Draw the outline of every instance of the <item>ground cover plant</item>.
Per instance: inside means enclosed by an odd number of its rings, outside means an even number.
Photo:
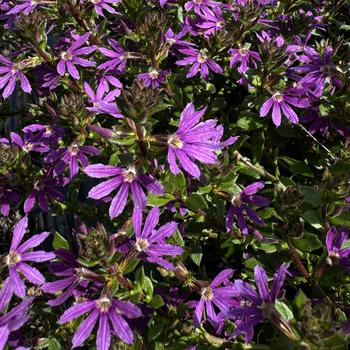
[[[278,0],[18,0],[0,0],[0,349],[151,349],[158,350],[245,349],[346,350],[350,341],[350,163],[349,25],[350,3],[346,0]]]

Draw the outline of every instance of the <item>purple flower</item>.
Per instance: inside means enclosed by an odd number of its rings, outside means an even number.
[[[208,79],[209,75],[209,69],[218,74],[222,74],[223,72],[222,68],[214,61],[208,57],[206,53],[197,49],[191,48],[187,48],[185,49],[179,49],[180,53],[187,55],[184,59],[176,61],[176,64],[182,66],[188,65],[192,65],[186,77],[190,78],[196,75],[200,70],[201,77],[206,80]]]
[[[179,33],[175,35],[172,29],[170,27],[165,34],[165,40],[168,45],[174,49],[189,48],[192,46],[195,46],[195,44],[183,40],[179,40],[181,39],[185,36],[187,32],[187,28],[183,28]]]
[[[222,312],[228,312],[230,308],[237,305],[237,301],[232,298],[235,296],[235,290],[232,284],[228,284],[230,278],[232,277],[234,270],[230,269],[227,269],[220,272],[213,280],[209,285],[201,288],[200,293],[201,297],[198,302],[191,302],[191,304],[195,304],[195,313],[194,318],[195,326],[200,326],[203,316],[203,312],[205,309],[207,318],[215,327],[220,320],[215,310],[215,306]],[[220,286],[223,284],[224,282],[224,286]]]
[[[0,55],[0,74],[3,76],[0,76],[0,90],[3,89],[2,96],[5,98],[9,97],[13,92],[15,88],[17,77],[20,81],[21,88],[25,93],[30,93],[32,90],[31,86],[27,78],[21,70],[26,66],[22,62],[14,63],[10,60],[6,58],[2,55]]]
[[[166,80],[166,76],[170,74],[170,70],[157,70],[156,68],[152,68],[148,71],[150,72],[138,74],[138,80],[143,81],[144,85],[147,87],[151,87],[157,90],[160,86],[165,84]]]
[[[221,10],[218,7],[211,10],[208,8],[204,8],[201,17],[202,22],[198,24],[197,23],[197,27],[203,30],[205,39],[211,37],[209,36],[216,33],[223,29],[225,25],[225,21],[222,14]]]
[[[349,256],[350,254],[350,247],[343,248],[344,243],[348,238],[348,231],[345,229],[341,229],[337,230],[334,226],[328,230],[326,238],[326,244],[328,255],[327,261],[331,266],[334,263],[338,263],[339,265],[347,270],[350,270]]]
[[[325,87],[326,82],[330,81],[332,88],[331,92],[333,93],[336,88],[341,88],[343,84],[341,80],[338,76],[337,69],[336,65],[331,61],[331,56],[333,52],[332,47],[327,47],[324,54],[324,57],[320,57],[319,55],[314,55],[310,56],[311,62],[310,62],[299,67],[290,68],[290,71],[298,73],[305,74],[298,82],[301,86],[306,87],[312,90],[316,97],[320,97],[322,94]]]
[[[0,185],[0,211],[3,216],[8,216],[10,211],[10,207],[9,202],[12,201],[14,202],[19,200],[20,197],[18,193],[14,192],[12,188],[10,186],[6,185]]]
[[[283,263],[275,274],[272,284],[271,290],[269,292],[268,279],[265,270],[259,265],[255,266],[254,271],[254,275],[257,287],[258,287],[258,292],[248,283],[241,280],[235,280],[234,284],[235,294],[242,299],[242,306],[233,308],[228,311],[223,313],[225,318],[236,320],[236,328],[233,335],[245,334],[248,342],[250,342],[253,335],[253,327],[257,324],[265,319],[269,319],[273,323],[279,322],[280,325],[285,327],[285,331],[290,330],[288,323],[277,311],[275,307],[275,303],[278,297],[286,276],[289,274],[288,269],[290,263]]]
[[[265,185],[261,180],[260,182],[256,182],[249,185],[240,192],[232,196],[231,203],[230,207],[227,213],[226,222],[226,227],[227,231],[231,230],[233,223],[234,217],[236,217],[238,225],[243,234],[248,234],[248,229],[244,213],[248,216],[248,218],[258,225],[263,225],[265,224],[263,220],[254,210],[250,208],[250,205],[254,205],[260,207],[268,205],[270,201],[264,197],[255,194],[263,189]]]
[[[78,71],[75,65],[86,67],[91,67],[95,65],[95,62],[84,59],[78,56],[90,54],[96,50],[97,46],[93,45],[89,47],[81,47],[86,43],[90,36],[90,33],[85,33],[85,34],[76,39],[70,46],[67,50],[61,53],[61,58],[57,66],[57,71],[60,76],[64,75],[67,69],[69,73],[74,79],[79,80],[80,76]]]
[[[128,52],[125,51],[122,47],[116,40],[112,39],[108,39],[108,42],[110,46],[114,49],[114,51],[104,48],[99,48],[99,50],[103,55],[112,59],[105,62],[101,64],[96,68],[103,70],[107,72],[115,69],[120,72],[124,71],[126,66],[127,60],[130,56]]]
[[[26,291],[25,285],[20,276],[19,272],[30,282],[36,285],[42,285],[45,281],[44,276],[35,268],[28,265],[27,262],[42,262],[50,260],[54,258],[55,254],[42,251],[28,251],[31,249],[38,246],[47,238],[50,233],[48,232],[44,232],[33,236],[20,245],[28,225],[28,219],[26,215],[15,226],[9,253],[4,260],[9,272],[9,276],[5,281],[1,291],[0,306],[0,310],[9,302],[13,294],[13,293],[23,299]]]
[[[218,8],[223,5],[221,3],[210,0],[192,0],[186,2],[184,7],[186,11],[190,11],[193,9],[195,13],[199,14],[199,15],[204,13],[204,11],[209,9],[212,8]]]
[[[266,117],[272,107],[272,120],[274,124],[278,127],[281,123],[282,112],[292,124],[298,123],[299,119],[296,113],[290,106],[290,104],[296,107],[303,108],[308,107],[309,103],[307,98],[299,97],[297,95],[298,92],[303,92],[298,89],[291,89],[276,93],[265,102],[262,104],[260,111],[260,117]]]
[[[239,73],[246,73],[249,68],[250,61],[253,64],[254,68],[258,68],[257,67],[256,61],[261,61],[260,55],[257,52],[249,50],[245,48],[241,48],[239,49],[231,49],[227,52],[232,56],[230,60],[230,66],[231,68],[235,66],[239,63],[240,63],[238,70]]]
[[[312,33],[311,31],[306,34],[304,41],[299,37],[301,36],[295,36],[294,38],[295,44],[288,45],[286,49],[286,53],[294,58],[294,60],[290,59],[291,63],[294,63],[295,59],[303,63],[307,63],[311,61],[310,57],[314,56],[315,54],[317,57],[317,51],[311,47],[306,45],[307,44],[311,37]]]
[[[83,345],[91,333],[98,320],[99,320],[99,325],[96,338],[96,344],[97,350],[108,350],[111,342],[111,327],[118,338],[127,344],[132,344],[134,339],[133,333],[125,319],[125,315],[128,318],[137,318],[141,316],[141,310],[135,305],[130,302],[113,299],[105,296],[103,296],[97,300],[91,300],[76,304],[71,307],[63,313],[59,320],[59,324],[63,324],[71,321],[89,312],[89,315],[80,324],[72,340],[72,344],[74,348]]]
[[[119,187],[119,191],[112,200],[109,210],[109,214],[111,218],[119,216],[123,211],[126,205],[129,192],[131,190],[134,206],[143,209],[146,205],[146,196],[144,192],[143,187],[149,191],[156,194],[163,194],[163,187],[150,175],[142,175],[137,173],[136,169],[133,165],[126,169],[109,165],[96,164],[85,167],[84,172],[91,177],[99,178],[112,177],[111,179],[101,183],[93,188],[89,191],[89,198],[100,199],[107,197],[113,191]]]
[[[64,129],[59,127],[54,127],[49,125],[39,124],[30,124],[22,129],[23,132],[32,136],[35,136],[34,139],[39,141],[40,139],[40,142],[55,144],[64,136]]]
[[[114,8],[109,5],[110,4],[116,4],[120,2],[122,0],[92,0],[94,1],[90,1],[93,3],[96,13],[103,17],[105,17],[103,10],[104,10],[112,14],[117,14],[117,13]]]
[[[94,156],[100,155],[100,151],[96,147],[87,145],[80,145],[77,143],[73,143],[70,147],[59,149],[58,151],[54,151],[45,159],[51,162],[58,161],[54,169],[54,173],[56,176],[62,174],[66,167],[69,166],[69,174],[70,180],[77,175],[79,171],[79,162],[83,168],[89,165],[89,161],[87,156]]]
[[[156,207],[151,209],[145,221],[143,229],[142,228],[142,210],[138,208],[134,208],[132,219],[136,240],[134,246],[134,250],[140,254],[145,260],[152,263],[156,263],[165,268],[170,270],[174,270],[174,265],[163,258],[165,256],[176,256],[182,254],[183,250],[181,247],[172,245],[166,243],[165,239],[170,237],[174,233],[177,228],[177,223],[173,222],[168,223],[155,230],[155,228],[159,221],[160,211],[158,207]]]
[[[10,136],[13,143],[14,144],[20,147],[23,151],[27,153],[31,151],[35,152],[44,153],[48,152],[50,148],[42,141],[41,141],[39,137],[32,137],[32,133],[25,133],[23,141],[21,138],[17,133],[11,132]]]
[[[61,179],[56,178],[52,178],[52,174],[49,172],[43,175],[40,179],[34,182],[32,190],[24,202],[24,212],[29,213],[33,208],[37,201],[38,202],[40,209],[45,212],[49,212],[50,208],[49,204],[49,200],[53,200],[53,199],[61,201],[64,199],[62,194],[57,188],[62,188],[62,183]]]
[[[107,114],[112,116],[116,118],[123,118],[123,116],[120,112],[119,108],[115,102],[115,97],[120,96],[120,90],[116,89],[108,93],[108,86],[104,81],[98,85],[96,95],[88,83],[84,81],[84,87],[86,92],[89,97],[89,103],[93,105],[87,108],[89,111],[98,113]],[[106,92],[108,95],[104,96]]]
[[[201,175],[200,170],[193,160],[197,160],[206,164],[217,164],[217,156],[215,151],[222,149],[225,146],[231,144],[237,140],[237,137],[232,137],[223,143],[219,141],[221,139],[223,130],[221,126],[217,126],[217,121],[213,119],[206,120],[205,122],[199,122],[201,118],[205,113],[205,109],[196,112],[193,103],[188,103],[181,115],[178,129],[175,134],[169,136],[167,141],[168,145],[168,155],[167,157],[171,172],[176,175],[181,171],[177,164],[176,157],[180,163],[180,167],[193,176],[197,178]]]
[[[8,339],[11,332],[18,330],[21,327],[27,322],[29,318],[26,314],[34,298],[30,297],[14,307],[7,313],[0,317],[0,350],[3,350],[8,343]]]
[[[30,13],[37,7],[43,3],[55,3],[52,1],[43,1],[23,0],[19,0],[20,4],[19,4],[14,7],[9,11],[5,14],[10,15],[17,14],[23,12],[23,14],[27,15]]]
[[[60,250],[55,251],[55,256],[61,260],[60,262],[55,262],[50,264],[49,267],[50,272],[58,276],[63,277],[62,279],[52,282],[48,282],[44,283],[41,289],[46,293],[54,294],[60,291],[62,293],[57,296],[57,298],[48,302],[49,306],[56,306],[60,305],[64,302],[78,290],[82,287],[86,290],[89,280],[99,281],[101,277],[95,273],[87,269],[80,266],[71,252],[67,250],[60,249]]]

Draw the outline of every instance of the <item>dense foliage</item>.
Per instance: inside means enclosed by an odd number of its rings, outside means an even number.
[[[147,349],[347,349],[350,342],[350,239],[350,158],[349,29],[350,3],[346,0],[278,0],[65,0],[0,0],[0,244],[1,248],[0,301],[0,349]]]

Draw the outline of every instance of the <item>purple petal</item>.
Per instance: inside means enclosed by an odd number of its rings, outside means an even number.
[[[271,290],[271,302],[275,302],[283,285],[286,275],[289,274],[288,269],[290,264],[288,263],[283,263],[275,274]]]
[[[144,228],[142,232],[142,237],[145,238],[146,238],[151,235],[152,231],[156,226],[159,221],[160,211],[158,207],[154,207],[156,208],[152,208],[147,217],[145,221]]]
[[[97,350],[108,350],[110,346],[111,339],[110,326],[109,328],[108,318],[106,313],[101,313],[100,318],[98,332],[97,330],[96,342]]]
[[[11,281],[9,277],[4,281],[4,282],[3,286],[0,292],[0,311],[2,311],[5,306],[9,303],[12,297],[13,293],[13,289],[11,285]]]
[[[123,341],[127,344],[132,344],[134,339],[133,333],[132,332],[127,322],[120,316],[116,313],[114,309],[110,308],[108,315],[111,321],[114,330],[117,336]]]
[[[84,301],[86,302],[79,303],[74,305],[65,311],[61,316],[58,322],[60,324],[62,324],[70,321],[79,317],[84,314],[89,312],[95,308],[96,306],[96,302],[94,301]]]
[[[232,276],[234,272],[234,270],[232,269],[226,269],[222,271],[213,279],[213,280],[210,285],[213,289],[214,288],[218,286],[225,281],[229,281],[228,280],[233,277]]]
[[[47,252],[43,251],[34,251],[36,252],[31,252],[23,253],[21,256],[21,261],[42,262],[54,259],[56,257],[54,253]]]
[[[25,286],[18,273],[15,268],[16,267],[10,267],[9,270],[9,275],[12,287],[14,292],[18,297],[23,299],[25,296]]]
[[[268,281],[267,276],[265,271],[261,266],[257,265],[254,269],[254,276],[256,283],[257,284],[260,296],[267,302],[271,301],[270,300],[268,285]]]
[[[113,218],[118,216],[122,213],[124,209],[126,204],[129,191],[129,186],[131,185],[127,182],[125,182],[121,187],[118,192],[116,196],[113,199],[110,206],[109,211],[110,218]]]
[[[36,285],[40,285],[44,283],[45,282],[45,278],[44,277],[37,269],[30,266],[25,263],[21,262],[17,264],[18,271],[19,270],[20,270],[27,280],[32,283]]]
[[[124,169],[113,166],[112,165],[94,164],[95,165],[90,165],[84,168],[84,171],[88,176],[96,178],[101,178],[114,176],[123,174]]]
[[[139,307],[130,302],[126,301],[114,300],[113,303],[113,307],[117,308],[120,311],[124,314],[129,318],[137,318],[141,316],[143,314],[142,313]]]
[[[23,238],[24,235],[28,225],[28,218],[29,217],[25,216],[17,223],[14,229],[10,250],[15,251]]]
[[[99,311],[96,309],[83,321],[82,321],[77,330],[73,338],[72,343],[73,347],[77,347],[81,346],[90,335],[100,315]]]
[[[29,249],[36,247],[42,243],[50,234],[50,232],[41,232],[43,233],[39,234],[33,236],[29,239],[20,245],[17,250],[18,252],[22,253],[28,250]]]
[[[98,185],[94,187],[89,191],[88,196],[90,198],[96,199],[100,199],[105,197],[108,195],[122,184],[124,180],[122,176],[118,176],[114,178],[101,183]]]

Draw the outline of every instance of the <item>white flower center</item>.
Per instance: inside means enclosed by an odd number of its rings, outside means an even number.
[[[182,149],[181,148],[183,147],[183,143],[180,139],[178,135],[174,134],[175,135],[171,135],[168,139],[167,143],[172,146],[178,148]]]

